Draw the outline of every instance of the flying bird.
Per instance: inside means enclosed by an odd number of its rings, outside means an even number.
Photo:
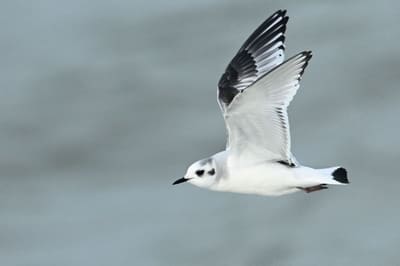
[[[300,165],[291,152],[291,142],[287,108],[299,88],[299,83],[312,55],[311,51],[304,51],[284,60],[285,40],[285,33],[288,17],[285,10],[279,10],[268,18],[249,36],[227,67],[219,81],[218,88],[218,102],[224,118],[228,134],[226,149],[213,155],[208,158],[202,159],[190,165],[183,177],[175,181],[173,185],[187,182],[199,187],[217,191],[276,196],[302,191],[307,193],[325,189],[330,185],[344,185],[349,183],[346,169],[340,166],[321,169],[316,169]]]

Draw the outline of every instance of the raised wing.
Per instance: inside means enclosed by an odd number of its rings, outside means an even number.
[[[223,112],[237,94],[255,82],[259,78],[276,66],[280,64],[284,61],[284,45],[286,25],[288,21],[286,14],[286,10],[279,10],[272,15],[267,19],[253,32],[240,49],[227,67],[218,84],[218,98],[220,106]]]
[[[290,150],[290,136],[289,123],[287,113],[287,107],[298,90],[301,77],[311,57],[311,52],[303,52],[289,59],[269,72],[244,91],[236,96],[227,108],[225,115],[225,120],[228,131],[228,140],[231,157],[236,163],[246,162],[251,163],[268,160],[274,160],[282,162],[289,165],[295,164],[295,160],[292,156]]]

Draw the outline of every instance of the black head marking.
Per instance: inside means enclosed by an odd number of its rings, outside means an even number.
[[[195,172],[197,176],[201,177],[204,173],[204,170],[198,170]]]
[[[209,176],[210,175],[214,175],[215,174],[215,170],[213,167],[212,169],[208,171]]]

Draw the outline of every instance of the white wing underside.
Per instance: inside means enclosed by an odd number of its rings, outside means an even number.
[[[298,90],[301,76],[311,56],[311,52],[303,52],[289,59],[269,72],[236,96],[224,112],[224,116],[228,132],[228,143],[227,148],[230,154],[230,162],[237,164],[248,164],[271,160],[282,161],[292,164],[296,164],[296,161],[291,154],[290,149],[291,148],[289,123],[287,113],[287,107]]]

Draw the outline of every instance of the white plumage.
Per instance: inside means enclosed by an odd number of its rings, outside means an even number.
[[[311,52],[303,52],[286,61],[261,78],[235,97],[224,113],[224,116],[228,131],[229,139],[229,149],[233,160],[240,162],[244,160],[256,161],[267,160],[283,160],[292,163],[290,148],[290,135],[288,118],[286,109],[299,87],[299,81],[303,70],[311,56]]]
[[[287,108],[299,88],[299,83],[303,73],[311,57],[311,52],[307,51],[297,54],[284,62],[284,35],[288,18],[285,11],[279,10],[262,23],[246,41],[227,67],[218,84],[218,99],[226,124],[228,135],[226,150],[218,153],[210,157],[196,162],[189,167],[184,177],[173,183],[178,184],[187,181],[197,186],[214,190],[263,195],[282,195],[301,190],[311,192],[327,188],[328,184],[348,184],[347,171],[341,167],[334,167],[323,169],[315,169],[299,165],[291,152],[291,142]]]

